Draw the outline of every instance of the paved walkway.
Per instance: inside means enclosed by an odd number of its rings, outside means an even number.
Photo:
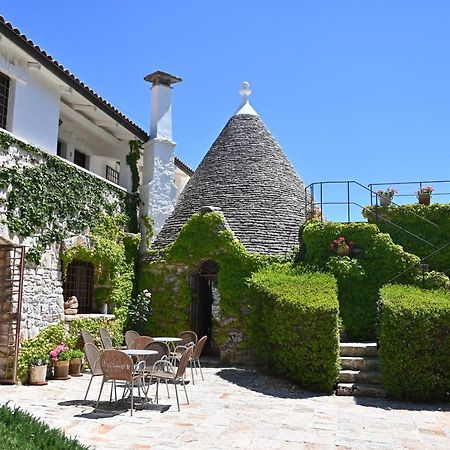
[[[174,395],[169,400],[162,388],[161,406],[154,405],[151,410],[140,410],[132,417],[124,407],[113,407],[107,403],[108,393],[104,392],[104,402],[100,404],[102,410],[94,414],[92,405],[80,405],[90,377],[87,373],[82,378],[73,378],[67,381],[52,381],[46,386],[0,386],[0,404],[10,400],[54,427],[60,427],[68,434],[97,449],[229,449],[233,448],[250,449],[407,449],[450,448],[450,405],[434,404],[413,404],[374,399],[327,396],[321,396],[302,391],[287,383],[247,369],[235,368],[210,368],[205,370],[205,381],[187,385],[192,404],[186,406],[184,395],[180,391],[181,412],[177,411]],[[99,390],[100,380],[95,378],[89,397],[95,398]]]

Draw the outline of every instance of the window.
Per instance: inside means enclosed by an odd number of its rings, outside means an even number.
[[[75,149],[74,154],[74,163],[79,166],[87,169],[88,168],[87,166],[88,158],[86,154],[79,151],[80,150]]]
[[[8,102],[9,94],[10,78],[2,73],[0,71],[0,127],[6,129],[7,123]]]
[[[119,184],[119,172],[115,170],[109,166],[106,166],[106,179],[116,184]]]
[[[94,306],[93,301],[94,295],[94,267],[92,263],[74,260],[68,266],[65,281],[63,286],[64,296],[64,300],[67,301],[71,296],[75,296],[78,301],[78,313],[90,313],[94,312]]]

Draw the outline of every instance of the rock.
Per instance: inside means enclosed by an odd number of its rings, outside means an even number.
[[[65,315],[76,315],[78,311],[78,309],[76,308],[69,308],[64,310]]]

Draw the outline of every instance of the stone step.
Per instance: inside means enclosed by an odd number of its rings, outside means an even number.
[[[341,369],[344,370],[354,370],[358,371],[363,370],[379,370],[379,362],[378,357],[372,357],[368,356],[360,357],[353,356],[347,357],[342,356],[338,359],[340,359]]]
[[[377,343],[363,343],[342,342],[340,345],[340,356],[377,356]]]
[[[378,385],[382,384],[382,380],[381,373],[378,371],[371,370],[373,371],[345,370],[340,370],[339,382],[344,383],[353,383],[357,382],[362,383],[378,384]]]
[[[379,385],[359,383],[338,383],[336,391],[336,395],[343,396],[358,396],[377,397],[382,398],[386,396],[385,389]]]

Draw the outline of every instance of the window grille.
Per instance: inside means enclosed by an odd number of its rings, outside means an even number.
[[[0,128],[6,129],[7,124],[7,120],[8,104],[9,94],[10,78],[2,73],[0,71]]]
[[[119,184],[119,172],[115,170],[109,166],[106,166],[106,179],[116,184]]]
[[[83,168],[87,169],[87,156],[86,154],[79,151],[80,150],[75,149],[74,154],[74,164],[75,164]]]
[[[80,261],[72,261],[68,266],[65,280],[63,288],[64,290],[64,300],[66,301],[72,296],[76,296],[78,303],[78,313],[85,314],[94,312],[93,296],[94,292],[94,267],[92,263]]]

